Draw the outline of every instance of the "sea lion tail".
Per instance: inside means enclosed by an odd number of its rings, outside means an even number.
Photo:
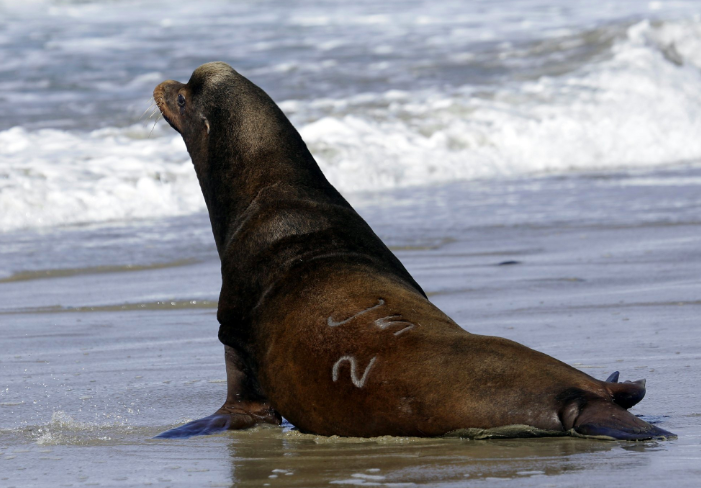
[[[618,404],[602,399],[597,399],[587,402],[582,408],[573,425],[574,431],[580,435],[612,438],[620,440],[629,440],[633,441],[676,437],[676,435],[649,423],[637,417]]]

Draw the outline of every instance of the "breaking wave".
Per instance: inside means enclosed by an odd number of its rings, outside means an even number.
[[[476,84],[442,90],[427,88],[362,94],[339,98],[285,101],[280,104],[294,122],[330,181],[342,192],[369,191],[480,178],[650,167],[700,160],[701,151],[701,20],[692,19],[672,22],[643,21],[630,25],[608,27],[530,45],[551,57],[587,43],[592,45],[586,63],[564,72],[518,80],[512,79],[491,88]],[[125,219],[179,215],[202,211],[205,205],[191,164],[181,138],[162,123],[149,139],[150,126],[135,125],[124,128],[106,128],[90,132],[16,127],[0,132],[0,230]],[[526,59],[513,48],[504,55]]]

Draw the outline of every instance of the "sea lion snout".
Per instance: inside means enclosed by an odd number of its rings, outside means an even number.
[[[181,120],[181,116],[184,111],[183,108],[188,102],[186,94],[181,93],[186,85],[173,80],[167,80],[158,85],[154,90],[153,95],[154,100],[165,120],[177,131],[182,134],[183,132],[183,125]]]

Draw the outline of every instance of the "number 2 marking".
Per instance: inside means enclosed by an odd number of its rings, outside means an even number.
[[[357,364],[356,359],[352,356],[343,356],[333,365],[332,372],[333,383],[337,381],[339,376],[339,370],[342,363],[346,361],[350,363],[350,374],[352,383],[358,388],[362,388],[367,380],[370,370],[376,361],[377,357],[373,357],[365,369],[362,377],[358,378],[357,373]]]

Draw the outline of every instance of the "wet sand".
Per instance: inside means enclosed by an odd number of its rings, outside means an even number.
[[[302,435],[289,426],[178,440],[155,440],[151,437],[182,422],[210,414],[222,403],[225,394],[223,348],[217,341],[216,303],[220,281],[217,258],[208,239],[206,215],[126,226],[118,224],[37,232],[17,244],[11,233],[1,236],[4,275],[0,292],[0,486],[325,486],[329,485],[438,486],[696,486],[701,475],[701,396],[698,391],[700,363],[698,317],[701,310],[701,169],[682,167],[649,173],[605,174],[479,182],[351,196],[352,200],[439,307],[470,332],[507,337],[554,356],[600,379],[620,370],[622,379],[647,378],[648,396],[631,411],[679,435],[677,440],[633,443],[566,438],[519,440],[418,439],[407,438],[345,439]]]

